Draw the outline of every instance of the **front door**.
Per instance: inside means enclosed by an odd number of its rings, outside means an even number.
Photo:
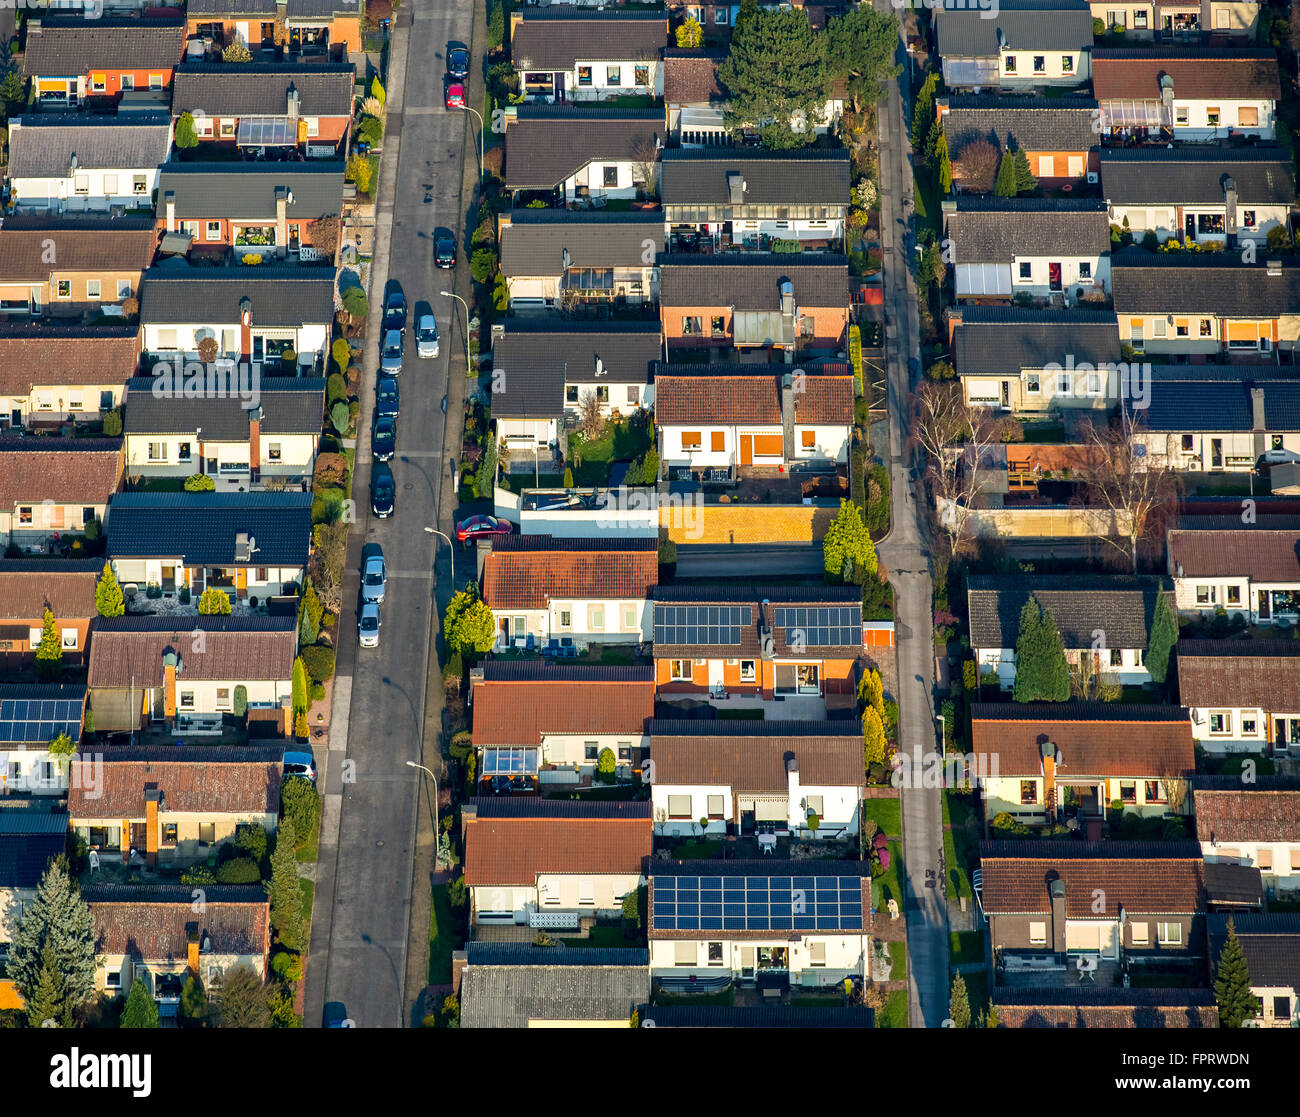
[[[166,591],[174,591],[176,587],[175,584],[176,566],[163,564],[161,572],[161,582],[162,588]]]
[[[204,470],[206,474],[215,478],[219,472],[218,459],[214,456],[210,456],[206,458],[206,464]]]
[[[17,428],[22,426],[22,413],[21,409],[15,408],[11,410],[10,420],[11,426]]]
[[[1223,444],[1222,439],[1211,439],[1211,469],[1223,469]]]
[[[1049,290],[1053,292],[1058,292],[1062,290],[1062,265],[1058,262],[1049,262]]]
[[[554,75],[553,87],[555,101],[558,105],[564,103],[566,99],[566,72],[556,72]]]
[[[1189,242],[1194,242],[1196,239],[1196,222],[1194,214],[1187,214],[1185,218],[1185,239]]]
[[[753,459],[753,435],[742,435],[740,437],[741,454],[740,459],[740,465],[752,465]]]

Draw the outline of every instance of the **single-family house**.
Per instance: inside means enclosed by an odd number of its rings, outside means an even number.
[[[95,316],[120,310],[123,300],[137,296],[143,271],[151,265],[156,245],[153,222],[146,218],[89,218],[66,220],[39,214],[9,217],[0,230],[0,312],[61,317]]]
[[[483,599],[492,610],[497,624],[497,647],[543,646],[550,640],[565,640],[582,649],[591,641],[607,644],[637,644],[651,639],[650,598],[658,580],[658,553],[655,539],[564,539],[543,535],[498,537],[483,563]]]
[[[1116,370],[1121,357],[1120,340],[1114,312],[1089,309],[1047,310],[965,305],[950,314],[952,359],[967,402],[1021,414],[1039,414],[1058,409],[1107,409],[1119,401],[1125,388]]]
[[[1258,375],[1242,376],[1247,370],[1231,365],[1186,365],[1152,366],[1146,377],[1148,387],[1142,397],[1122,401],[1134,425],[1135,435],[1145,446],[1149,460],[1160,461],[1181,472],[1250,472],[1263,460],[1300,460],[1300,420],[1296,409],[1300,401],[1300,378],[1292,378],[1286,369],[1258,366]]]
[[[76,667],[84,663],[91,619],[96,616],[95,589],[104,561],[97,559],[30,558],[26,559],[0,559],[0,670],[9,675],[31,667],[40,643],[44,614],[47,609],[52,613],[60,636],[64,665]]]
[[[666,10],[615,6],[596,9],[567,5],[554,5],[545,7],[529,7],[510,12],[510,55],[525,100],[552,103],[598,101],[627,95],[657,97],[664,95],[664,80],[660,53],[669,39]]]
[[[484,794],[492,794],[492,785],[500,786],[500,778],[535,789],[539,780],[544,784],[576,783],[594,773],[602,752],[613,753],[618,770],[626,776],[640,769],[649,746],[647,724],[654,714],[654,675],[651,667],[576,665],[542,662],[488,662],[474,674],[471,695],[473,744],[479,753],[479,771]]]
[[[850,297],[846,256],[831,254],[753,252],[718,256],[694,253],[667,253],[660,260],[660,308],[667,348],[773,349],[794,350],[811,355],[841,350],[848,326]]]
[[[1022,198],[964,195],[942,201],[944,233],[951,251],[957,301],[1008,302],[1021,294],[1043,300],[1059,294],[1068,303],[1105,301],[1109,293],[1111,239],[1105,202],[1099,199]]]
[[[186,0],[186,46],[188,59],[199,59],[210,55],[219,59],[223,47],[238,42],[249,48],[255,57],[281,62],[297,60],[347,62],[350,55],[361,52],[362,0]]]
[[[233,840],[239,827],[256,827],[273,832],[277,827],[284,748],[278,745],[250,744],[238,747],[209,746],[190,749],[167,746],[115,748],[72,758],[68,801],[70,826],[103,859],[128,861],[131,851],[141,856],[149,869],[169,865],[179,866],[209,859],[217,847]]]
[[[201,150],[210,144],[249,148],[297,148],[310,157],[331,159],[344,153],[351,120],[356,71],[351,62],[287,64],[255,62],[248,64],[190,62],[176,70],[172,101],[173,118],[187,112],[192,114]]]
[[[1212,615],[1222,607],[1230,617],[1239,614],[1252,624],[1295,624],[1300,617],[1300,523],[1295,518],[1264,516],[1247,523],[1238,515],[1184,517],[1167,534],[1168,572],[1174,583],[1178,612],[1186,616]]]
[[[135,373],[139,351],[138,330],[134,327],[87,327],[57,322],[0,326],[0,429],[34,429],[56,427],[70,421],[96,422],[120,404],[127,380]],[[87,360],[88,349],[96,354],[93,362]]]
[[[948,89],[1029,89],[1046,86],[1072,87],[1084,84],[1089,80],[1089,57],[1093,43],[1092,17],[1086,0],[1000,0],[996,7],[981,6],[966,0],[945,0],[933,9],[934,28],[944,84]]]
[[[1123,142],[1207,141],[1243,137],[1273,140],[1276,106],[1281,96],[1276,53],[1270,49],[1203,49],[1179,46],[1171,48],[1119,49],[1094,49],[1092,56],[1093,89],[1101,109],[1102,137]]]
[[[1219,1025],[1218,1009],[1213,990],[1208,988],[1121,987],[1100,985],[1090,981],[1084,984],[1063,984],[1053,988],[997,987],[990,990],[990,1000],[1002,1028],[1102,1028],[1217,1029]]]
[[[461,1004],[459,1025],[464,1029],[495,1028],[628,1028],[649,1000],[649,955],[647,950],[626,948],[540,947],[529,943],[471,942],[453,956],[453,983]]]
[[[1028,975],[1042,976],[1041,984],[1061,985],[1066,967],[1077,968],[1080,957],[1087,963],[1126,962],[1137,969],[1150,962],[1166,967],[1181,962],[1190,967],[1204,959],[1204,918],[1208,902],[1204,865],[1196,842],[1050,841],[1020,839],[980,843],[981,900],[994,952],[1001,952],[1009,985],[1013,976],[1025,983]]]
[[[126,994],[133,980],[142,980],[158,1004],[160,1017],[177,1015],[183,982],[191,975],[198,977],[205,990],[219,990],[222,974],[237,966],[249,966],[260,976],[265,976],[271,944],[270,899],[262,885],[204,885],[204,902],[197,905],[190,885],[136,883],[128,885],[87,885],[81,894],[90,911],[96,955],[96,988],[109,995]]]
[[[84,683],[20,683],[0,684],[0,798],[18,794],[37,796],[62,796],[67,792],[69,772],[66,759],[51,753],[48,746],[62,734],[76,743],[81,739],[87,689]]]
[[[1108,29],[1122,33],[1128,38],[1178,44],[1255,42],[1261,4],[1256,0],[1089,0],[1093,18],[1102,19]]]
[[[1175,706],[1090,702],[973,703],[971,710],[971,742],[975,771],[980,778],[986,825],[1002,812],[1031,825],[1068,823],[1072,818],[1082,830],[1089,822],[1132,811],[1142,817],[1158,818],[1188,810],[1188,782],[1196,767],[1189,710]]]
[[[1206,861],[1257,867],[1270,895],[1284,900],[1300,895],[1300,779],[1262,776],[1249,783],[1238,776],[1197,776],[1193,792],[1197,833]],[[1294,694],[1294,680],[1289,683]]]
[[[610,212],[549,209],[526,209],[504,212],[499,218],[500,272],[504,276],[512,310],[546,309],[581,310],[603,306],[619,308],[658,301],[658,257],[664,250],[663,215],[656,211]]]
[[[1295,1028],[1300,1014],[1300,915],[1292,913],[1210,914],[1206,919],[1209,951],[1209,978],[1215,977],[1218,962],[1228,938],[1230,921],[1245,958],[1251,990],[1259,1005],[1255,1026],[1267,1028]]]
[[[648,929],[651,977],[668,993],[683,988],[723,988],[731,984],[768,989],[839,986],[848,978],[864,979],[869,975],[873,924],[869,863],[862,861],[822,860],[811,862],[770,858],[756,860],[652,862],[650,879]]]
[[[1294,178],[1289,158],[1281,149],[1270,147],[1232,147],[1208,144],[1203,146],[1106,148],[1100,152],[1102,185],[1112,223],[1141,241],[1151,232],[1160,243],[1173,239],[1203,245],[1221,245],[1229,249],[1249,241],[1262,253],[1270,230],[1289,226],[1290,214],[1296,198]]]
[[[259,395],[254,405],[236,395],[207,397],[174,391],[161,378],[143,377],[128,381],[123,423],[126,473],[134,477],[186,477],[200,473],[211,475],[219,490],[250,489],[266,484],[302,483],[311,477],[320,440],[326,381],[322,378],[273,376],[258,380]]]
[[[172,122],[166,113],[145,112],[118,116],[103,116],[69,113],[49,113],[16,117],[9,122],[9,183],[11,203],[19,213],[40,212],[61,215],[65,213],[138,211],[150,209],[161,165],[167,160],[172,140]]]
[[[245,364],[294,357],[288,364],[300,374],[323,369],[331,338],[334,309],[334,270],[329,268],[301,269],[290,265],[223,268],[172,266],[164,264],[145,272],[140,305],[142,359],[146,371],[156,372],[157,361],[195,360],[199,355],[198,345],[207,337],[219,341],[219,354]]]
[[[1096,100],[1075,96],[1055,98],[988,94],[954,94],[936,99],[936,108],[949,149],[956,189],[978,191],[960,157],[965,146],[980,141],[992,142],[999,152],[1024,150],[1032,173],[1045,191],[1068,185],[1075,189],[1097,181],[1097,146],[1100,139],[1093,128],[1099,109]]]
[[[1148,356],[1175,354],[1191,359],[1277,364],[1281,352],[1291,355],[1300,336],[1300,262],[1273,259],[1247,264],[1234,252],[1208,253],[1153,253],[1130,247],[1112,256],[1112,289],[1121,342]]]
[[[524,925],[540,929],[578,930],[582,918],[620,917],[624,899],[645,883],[645,867],[653,848],[653,824],[649,802],[556,800],[530,797],[472,799],[462,806],[461,816],[466,884],[470,893],[470,923],[476,928],[493,925]]]
[[[182,59],[185,34],[183,21],[175,15],[142,18],[116,17],[85,19],[57,13],[42,13],[40,18],[27,21],[23,73],[31,82],[34,102],[42,108],[73,108],[91,99],[119,100],[124,92],[165,90],[172,84],[173,72]]]
[[[121,439],[40,437],[0,439],[0,544],[17,546],[28,553],[44,553],[47,547],[58,547],[61,535],[81,535],[89,523],[102,522],[108,502],[121,485],[123,475]]]
[[[1300,652],[1291,640],[1194,640],[1180,641],[1177,663],[1180,700],[1190,708],[1194,737],[1201,748],[1212,753],[1246,752],[1263,753],[1284,757],[1300,753]]]
[[[732,586],[719,584],[661,585],[654,592],[654,655],[658,698],[664,701],[708,702],[720,708],[760,708],[786,721],[800,717],[822,720],[828,709],[855,706],[859,660],[865,658],[860,596],[852,586]]]
[[[157,217],[160,234],[188,233],[193,250],[229,249],[236,259],[253,257],[309,261],[321,258],[332,263],[337,240],[337,220],[343,207],[343,161],[317,160],[298,163],[256,162],[245,163],[197,162],[170,164],[159,173]],[[333,223],[333,243],[323,250],[316,248],[316,230],[324,220]]]
[[[584,402],[594,395],[605,416],[630,415],[654,405],[653,370],[662,350],[660,322],[609,321],[516,317],[493,327],[493,383],[492,412],[498,439],[504,439],[511,453],[508,469],[524,473],[564,452],[565,420],[578,418]]]
[[[650,750],[653,761],[652,800],[656,835],[690,837],[701,833],[743,835],[769,831],[796,839],[841,838],[859,832],[859,808],[865,785],[861,727],[856,721],[791,721],[657,720],[650,723]]]
[[[1158,596],[1164,591],[1172,607],[1175,602],[1158,577],[1053,575],[970,575],[966,581],[971,645],[981,677],[996,672],[999,687],[1012,689],[1016,675],[1016,650],[1021,612],[1029,599],[1051,612],[1063,643],[1067,660],[1075,669],[1085,662],[1089,675],[1124,685],[1144,685],[1152,681],[1144,662]]]
[[[723,109],[728,98],[718,76],[718,67],[729,55],[725,49],[690,49],[670,46],[664,49],[662,58],[663,92],[667,116],[667,131],[672,141],[683,148],[728,147],[732,141],[723,118]]]
[[[297,625],[295,616],[128,616],[98,619],[93,636],[88,673],[89,698],[97,732],[134,732],[150,724],[163,723],[186,736],[219,735],[225,716],[233,717],[240,690],[251,721],[258,710],[257,720],[278,721],[287,728],[291,699],[293,664],[297,651]]]
[[[767,471],[831,472],[847,464],[854,420],[855,389],[852,376],[816,375],[800,371],[777,374],[763,371],[762,365],[741,376],[726,373],[743,371],[737,366],[707,366],[703,373],[688,372],[685,366],[662,365],[656,377],[655,415],[660,461],[671,477],[706,469],[713,478],[720,469],[731,478]],[[684,375],[666,375],[667,370],[684,370]]]
[[[106,529],[108,554],[120,584],[161,588],[165,595],[188,590],[196,601],[206,589],[221,588],[240,606],[291,592],[302,583],[311,545],[311,497],[310,493],[270,492],[122,493],[111,504]]]
[[[64,855],[67,837],[68,815],[59,807],[47,802],[0,800],[0,963],[6,962],[26,910],[36,900],[37,888],[50,862]],[[11,978],[0,978],[0,1002],[7,1006],[22,1005],[22,999]]]
[[[765,251],[776,241],[798,241],[801,251],[843,251],[846,213],[850,202],[851,171],[847,151],[812,148],[781,153],[740,147],[721,152],[707,149],[674,148],[662,153],[660,167],[663,216],[672,251],[692,252],[703,246],[717,252],[742,248]]]
[[[523,193],[563,206],[600,208],[609,200],[656,196],[658,186],[658,158],[665,139],[663,109],[630,109],[588,106],[519,105],[505,109],[505,187],[515,195]]]

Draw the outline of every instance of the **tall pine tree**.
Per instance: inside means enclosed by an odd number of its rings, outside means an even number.
[[[124,1029],[156,1029],[158,1025],[158,1005],[148,989],[144,980],[138,977],[132,982],[118,1026]]]
[[[67,997],[66,986],[59,968],[53,947],[47,941],[38,957],[35,978],[30,987],[24,989],[25,1006],[29,1025],[34,1028],[49,1027],[51,1021],[57,1027],[72,1027],[72,1019]]]
[[[1215,973],[1214,990],[1219,1012],[1220,1026],[1224,1028],[1240,1028],[1246,1020],[1254,1018],[1258,1012],[1258,1002],[1251,990],[1251,981],[1247,961],[1236,933],[1233,920],[1230,916],[1227,923],[1227,938],[1219,955]]]
[[[52,612],[47,608],[44,612],[42,634],[36,653],[35,667],[37,678],[43,682],[56,682],[61,677],[63,662],[63,652],[61,640]]]
[[[1067,701],[1070,694],[1069,673],[1061,636],[1050,611],[1042,609],[1032,595],[1022,608],[1016,645],[1016,676],[1013,695],[1016,702],[1051,701]]]
[[[299,951],[303,948],[302,937],[302,895],[298,877],[296,855],[297,834],[292,819],[287,817],[280,822],[275,849],[271,857],[272,878],[268,887],[271,904],[271,920],[281,944],[290,950]]]
[[[24,913],[9,953],[8,974],[28,1001],[34,995],[42,968],[42,952],[49,946],[64,984],[66,1004],[75,1010],[95,997],[95,955],[90,912],[69,872],[65,857],[52,859],[37,887],[36,896]]]
[[[95,596],[97,613],[101,617],[118,617],[124,615],[125,609],[123,592],[110,563],[106,561],[102,574],[96,586]]]
[[[923,150],[935,116],[935,100],[939,78],[938,71],[932,71],[926,78],[914,101],[910,140],[913,151],[918,153]]]
[[[994,186],[994,192],[995,196],[1011,198],[1015,197],[1018,191],[1014,157],[1011,152],[1005,151],[1001,158]]]
[[[1017,193],[1021,195],[1031,193],[1038,189],[1038,181],[1031,171],[1028,157],[1024,150],[1017,147],[1013,154],[1017,189]]]
[[[1157,683],[1164,683],[1167,677],[1172,650],[1177,642],[1179,633],[1177,622],[1170,606],[1166,592],[1162,589],[1157,595],[1146,652],[1145,663],[1148,671]]]
[[[968,991],[960,971],[952,979],[950,994],[949,1016],[956,1028],[969,1028],[971,1024],[971,1010]]]
[[[766,147],[784,149],[805,146],[814,140],[813,124],[822,118],[829,89],[823,41],[815,35],[805,12],[795,8],[761,8],[754,17],[733,30],[729,56],[719,69],[719,80],[731,96],[723,115],[727,127],[732,133],[744,127],[757,127]]]
[[[1043,700],[1061,702],[1068,701],[1071,692],[1068,664],[1060,631],[1050,610],[1043,608],[1041,613],[1044,644],[1044,653]]]

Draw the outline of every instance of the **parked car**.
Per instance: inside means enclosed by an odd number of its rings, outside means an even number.
[[[417,321],[416,330],[417,354],[418,358],[436,358],[439,354],[439,336],[435,318],[431,313],[420,317]]]
[[[450,230],[445,228],[437,228],[434,234],[434,260],[437,267],[444,269],[453,269],[456,265],[456,241]]]
[[[391,417],[396,419],[399,413],[399,393],[397,380],[391,377],[381,376],[378,381],[376,391],[376,414],[380,417]]]
[[[448,41],[446,50],[447,70],[448,75],[455,79],[467,79],[469,74],[469,49],[463,42],[455,41]]]
[[[381,548],[378,544],[367,544],[363,551],[363,566],[361,582],[361,596],[363,602],[381,602],[385,599],[386,585],[386,561]]]
[[[405,329],[407,316],[406,302],[403,290],[396,281],[390,281],[386,289],[383,324],[385,330],[396,330],[401,331]]]
[[[457,540],[463,543],[482,538],[507,536],[513,533],[514,527],[510,522],[486,515],[474,515],[460,522],[456,525]]]
[[[371,441],[372,455],[376,461],[384,462],[389,461],[395,454],[396,422],[393,417],[381,417],[376,420]]]
[[[323,1028],[348,1028],[355,1027],[354,1023],[347,1015],[347,1010],[342,1002],[328,1002],[324,1005],[323,1018]]]
[[[385,463],[376,463],[373,468],[371,481],[372,495],[372,512],[380,518],[386,518],[394,514],[395,508],[395,481],[390,467]]]
[[[461,81],[452,80],[449,76],[445,81],[445,107],[449,110],[456,108],[465,109],[465,87]]]
[[[380,609],[378,604],[374,602],[368,602],[362,606],[358,619],[359,633],[359,645],[364,648],[375,648],[379,646],[379,631],[381,626]]]
[[[285,777],[294,776],[306,779],[315,785],[317,774],[313,753],[305,751],[288,751],[284,753],[283,764],[283,772]]]
[[[404,352],[404,334],[401,330],[391,329],[385,333],[381,354],[381,372],[388,375],[393,376],[399,375],[402,369]]]

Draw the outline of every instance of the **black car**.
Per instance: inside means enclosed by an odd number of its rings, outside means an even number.
[[[444,269],[453,269],[456,265],[456,241],[450,230],[443,228],[435,229],[434,238],[434,260],[437,267]]]
[[[384,330],[394,330],[401,331],[405,328],[407,316],[407,308],[404,293],[400,285],[393,281],[386,287],[383,323]]]
[[[383,462],[391,459],[395,452],[396,426],[396,420],[389,416],[376,419],[371,442],[372,454],[375,460]]]
[[[447,72],[450,77],[458,79],[467,78],[469,73],[469,49],[463,42],[455,41],[448,41],[447,46],[446,58],[447,62]]]
[[[376,391],[376,413],[379,418],[389,417],[396,419],[399,413],[399,393],[397,380],[391,377],[385,376],[378,380]]]
[[[395,480],[390,467],[384,462],[374,464],[371,478],[372,498],[372,512],[380,518],[386,518],[394,514],[395,508]]]

